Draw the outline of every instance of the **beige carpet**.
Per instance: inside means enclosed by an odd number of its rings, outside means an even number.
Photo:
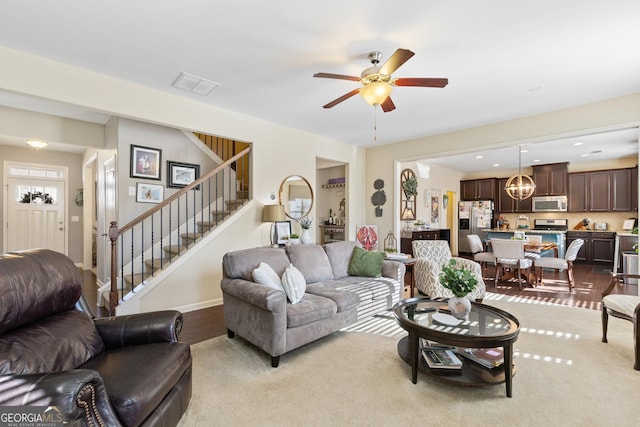
[[[398,338],[363,332],[340,332],[283,356],[278,369],[270,368],[270,357],[238,338],[231,340],[224,335],[192,346],[194,367],[193,398],[180,426],[449,426],[631,426],[640,423],[640,372],[633,370],[632,324],[618,319],[610,319],[609,344],[601,343],[600,311],[515,301],[508,301],[508,297],[496,296],[484,302],[511,312],[521,321],[521,332],[515,345],[517,373],[514,378],[512,399],[506,398],[504,384],[477,388],[468,388],[442,383],[420,374],[416,385],[410,382],[410,368],[397,356],[396,345]]]

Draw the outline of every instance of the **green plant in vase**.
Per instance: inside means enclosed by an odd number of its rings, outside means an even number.
[[[471,309],[471,304],[469,300],[466,296],[476,288],[478,284],[477,279],[471,270],[464,267],[458,267],[455,260],[451,259],[448,264],[443,265],[439,276],[439,280],[443,287],[451,291],[455,297],[449,298],[448,306],[453,316],[457,318],[466,318]]]

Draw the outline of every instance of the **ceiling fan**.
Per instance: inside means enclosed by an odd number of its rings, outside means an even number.
[[[397,49],[394,53],[382,66],[378,65],[382,57],[382,53],[378,51],[370,52],[367,57],[373,65],[362,72],[360,77],[328,73],[316,73],[313,77],[340,79],[355,81],[360,81],[363,86],[347,93],[323,106],[323,108],[330,108],[342,102],[359,93],[372,106],[380,105],[384,112],[389,112],[395,109],[395,105],[391,99],[390,94],[394,86],[438,87],[443,89],[448,83],[448,78],[392,78],[391,74],[412,57],[415,53],[407,49]]]

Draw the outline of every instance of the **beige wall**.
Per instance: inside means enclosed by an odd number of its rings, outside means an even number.
[[[364,223],[365,213],[364,206],[365,196],[360,189],[364,188],[365,149],[310,134],[187,99],[17,51],[0,46],[0,61],[3,65],[1,89],[68,103],[126,118],[161,124],[165,126],[198,131],[253,143],[253,194],[255,202],[246,211],[242,219],[227,228],[223,236],[207,246],[192,262],[191,267],[163,282],[163,291],[141,303],[140,310],[145,311],[158,308],[203,306],[221,302],[220,280],[222,254],[233,249],[266,245],[268,241],[268,225],[261,222],[261,208],[268,200],[269,193],[277,192],[282,179],[289,175],[304,175],[316,191],[316,157],[345,163],[346,178],[350,184],[347,196],[350,234],[355,235],[355,224]],[[318,217],[314,209],[310,216]]]
[[[366,176],[366,185],[370,187],[375,179],[382,178],[386,185],[397,187],[402,163],[431,157],[438,157],[466,152],[479,148],[494,148],[521,144],[527,142],[539,142],[555,138],[575,136],[582,134],[640,125],[640,94],[627,96],[552,112],[517,119],[418,139],[410,141],[376,147],[367,150]],[[367,211],[367,223],[378,225],[381,230],[394,229],[397,235],[401,226],[397,209],[392,211],[387,209],[382,218],[376,218],[371,211]],[[393,206],[400,206],[396,196]],[[454,191],[459,192],[459,184]],[[453,226],[452,235],[456,232]]]
[[[260,223],[261,205],[268,202],[268,194],[277,191],[283,178],[289,175],[301,175],[309,180],[314,190],[318,188],[316,181],[316,157],[346,163],[348,236],[354,236],[356,224],[377,224],[382,234],[394,228],[398,214],[391,206],[397,206],[396,193],[389,190],[397,186],[398,162],[414,160],[428,156],[452,154],[480,146],[501,146],[571,135],[582,130],[597,129],[640,122],[640,94],[500,123],[373,148],[367,150],[239,114],[201,103],[10,49],[0,47],[0,61],[3,65],[1,89],[68,103],[123,117],[252,142],[254,159],[253,193],[255,202],[248,207],[241,219],[228,226],[223,235],[194,257],[192,267],[176,274],[163,283],[161,291],[140,306],[143,311],[159,308],[204,306],[221,302],[220,283],[222,254],[230,250],[265,245],[268,241],[268,224]],[[373,181],[378,178],[384,179],[388,199],[382,218],[376,218],[370,200]],[[310,214],[316,219],[321,213],[314,211]]]

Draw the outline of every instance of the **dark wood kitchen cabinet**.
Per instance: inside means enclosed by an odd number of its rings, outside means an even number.
[[[460,189],[461,199],[465,201],[484,200],[496,200],[496,188],[497,182],[496,178],[486,178],[484,179],[460,181]]]
[[[498,184],[497,211],[500,213],[527,213],[532,212],[532,200],[530,197],[523,200],[516,200],[510,197],[504,189],[508,178],[498,179]]]
[[[631,167],[626,169],[617,169],[611,171],[611,210],[615,212],[628,212],[633,211],[632,200],[632,171]],[[637,199],[637,189],[636,191],[636,201]],[[636,210],[637,208],[637,201],[636,203]]]
[[[584,240],[584,244],[580,249],[576,258],[576,262],[599,263],[613,263],[615,239],[615,233],[611,232],[574,231],[567,231],[567,247],[575,240],[579,238]]]
[[[637,167],[630,168],[574,173],[569,174],[568,181],[568,207],[570,212],[637,212]]]
[[[534,192],[534,196],[554,196],[561,195],[563,196],[567,194],[567,183],[568,177],[567,168],[568,162],[560,163],[533,166],[533,179],[536,186]]]
[[[589,196],[588,201],[589,212],[611,212],[611,172],[607,170],[603,171],[594,171],[589,173],[588,192]]]

